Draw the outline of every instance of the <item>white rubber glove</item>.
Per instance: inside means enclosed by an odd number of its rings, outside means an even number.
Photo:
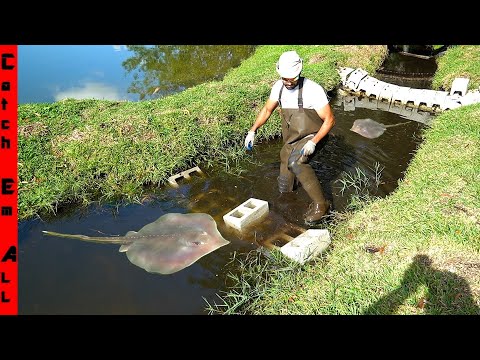
[[[253,147],[254,140],[255,136],[255,132],[253,131],[249,131],[245,139],[245,148],[247,148],[247,150],[251,150]]]
[[[312,154],[315,150],[316,145],[313,141],[309,140],[303,147],[301,151],[301,152],[304,156],[308,156]]]

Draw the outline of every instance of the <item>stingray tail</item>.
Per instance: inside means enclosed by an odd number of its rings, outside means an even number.
[[[53,236],[78,239],[89,242],[92,242],[108,244],[127,244],[131,241],[129,241],[124,237],[92,237],[84,235],[71,234],[67,234],[48,231],[42,231],[44,234]]]
[[[402,125],[408,124],[411,122],[402,122],[404,123],[399,123],[386,126],[388,127],[392,127]]]

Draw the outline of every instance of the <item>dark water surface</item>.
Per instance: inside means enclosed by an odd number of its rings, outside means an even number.
[[[281,245],[275,242],[277,233],[284,232],[296,237],[304,226],[303,215],[308,208],[309,198],[301,187],[288,196],[278,195],[277,178],[279,170],[279,151],[283,143],[278,139],[263,144],[257,143],[249,154],[253,162],[242,165],[247,170],[239,176],[230,175],[222,171],[203,169],[206,177],[194,176],[189,180],[179,180],[179,188],[166,187],[143,203],[123,207],[107,206],[92,206],[86,209],[73,209],[52,219],[37,219],[19,222],[19,314],[206,314],[204,297],[211,303],[219,300],[214,294],[224,289],[226,267],[234,252],[247,252],[260,246]],[[381,174],[381,183],[378,187],[372,183],[369,190],[372,195],[385,196],[395,189],[418,145],[424,124],[390,112],[355,106],[351,98],[334,98],[331,102],[337,122],[328,145],[314,160],[313,166],[335,211],[343,210],[352,191],[348,190],[342,194],[339,179],[345,178],[345,172],[353,173],[358,168],[370,178],[375,176],[375,162],[384,168]],[[119,245],[106,245],[43,235],[42,230],[94,236],[111,235],[122,235],[131,230],[137,230],[164,214],[196,212],[208,213],[216,220],[219,230],[231,243],[203,257],[191,266],[171,275],[151,274],[129,262],[125,254],[118,252]],[[270,211],[265,220],[241,233],[224,225],[223,215],[251,197],[268,201]],[[369,118],[386,125],[402,123],[406,124],[389,128],[377,139],[367,139],[349,130],[355,120]]]
[[[433,77],[437,67],[436,58],[432,57],[428,59],[423,59],[413,56],[400,53],[391,53],[379,69],[374,77],[382,81],[401,86],[405,86],[422,89],[430,89]]]

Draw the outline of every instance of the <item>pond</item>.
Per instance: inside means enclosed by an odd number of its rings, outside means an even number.
[[[67,98],[84,99],[126,100],[133,101],[153,99],[171,94],[210,80],[221,80],[228,70],[239,65],[242,61],[253,53],[255,46],[249,45],[157,45],[153,46],[141,45],[130,46],[122,45],[18,45],[18,104],[43,102],[50,103]]]
[[[279,196],[277,184],[281,138],[262,143],[256,143],[246,163],[240,165],[245,171],[238,175],[230,174],[221,169],[202,169],[206,176],[196,176],[178,181],[179,188],[167,186],[144,198],[142,203],[125,206],[95,205],[83,209],[73,208],[53,218],[39,218],[19,222],[19,314],[206,314],[206,299],[209,303],[218,302],[216,294],[225,289],[226,272],[233,254],[278,244],[278,234],[285,233],[293,235],[307,228],[302,219],[309,203],[309,199],[301,186],[291,194]],[[370,180],[365,186],[370,195],[383,197],[395,190],[420,142],[424,123],[414,117],[430,115],[414,112],[411,117],[371,107],[364,107],[361,99],[336,95],[330,100],[337,122],[329,142],[322,153],[316,156],[312,164],[328,198],[332,201],[334,211],[343,211],[354,191],[342,185],[357,173]],[[190,266],[174,274],[162,275],[149,273],[129,262],[124,253],[118,251],[119,246],[83,242],[79,240],[44,236],[42,230],[93,236],[122,235],[131,230],[137,230],[167,213],[193,213],[209,213],[214,218],[221,233],[230,243],[201,258]],[[270,213],[261,223],[240,232],[227,226],[222,216],[251,197],[268,201]],[[368,139],[350,130],[355,120],[368,118],[385,125],[403,124],[389,128],[378,138]]]

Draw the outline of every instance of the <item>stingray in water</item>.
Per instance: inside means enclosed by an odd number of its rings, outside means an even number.
[[[83,241],[107,244],[121,244],[119,252],[126,252],[127,258],[134,264],[152,273],[171,274],[188,267],[200,258],[229,243],[218,231],[216,222],[210,215],[203,213],[180,214],[176,213],[169,213],[162,216],[155,221],[144,226],[138,231],[128,231],[125,236],[95,237],[60,233],[47,231],[42,232],[48,235],[78,239]]]
[[[367,138],[372,139],[376,138],[383,134],[388,127],[399,126],[399,125],[408,124],[409,122],[402,123],[390,125],[385,125],[377,122],[371,119],[367,118],[368,119],[359,119],[355,120],[353,125],[350,130],[355,132]]]

